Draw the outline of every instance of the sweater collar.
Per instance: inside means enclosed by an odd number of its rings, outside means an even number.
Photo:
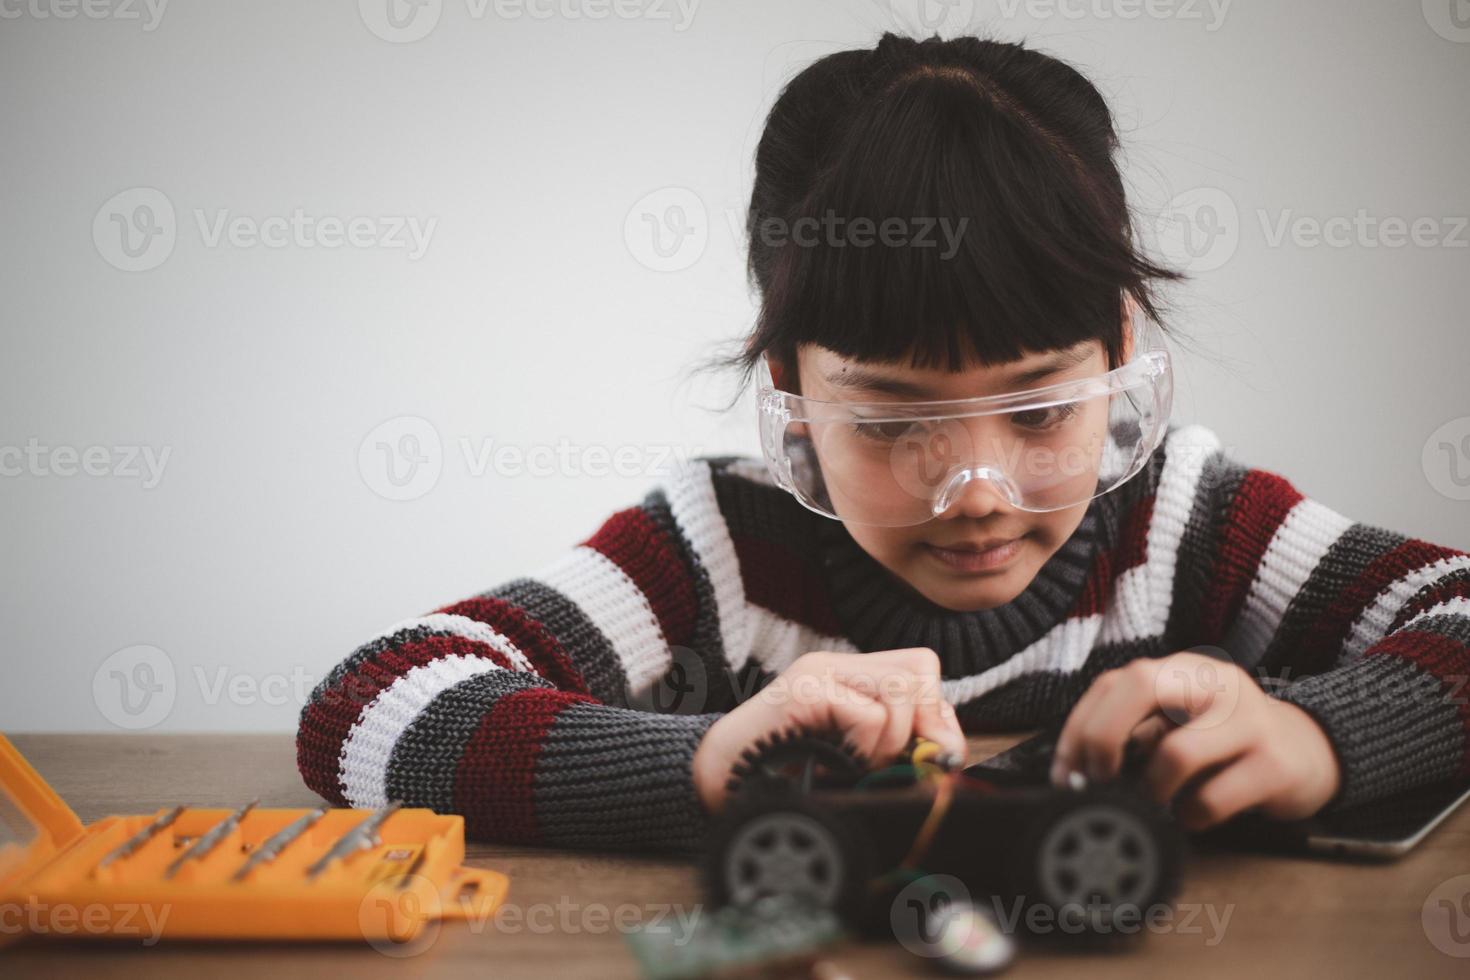
[[[863,652],[919,646],[933,648],[941,657],[945,677],[971,675],[994,666],[1036,641],[1065,618],[1080,594],[1106,530],[1108,512],[1105,495],[1094,499],[1071,537],[1040,568],[1027,588],[1010,602],[994,608],[970,612],[955,612],[931,602],[880,564],[859,545],[840,521],[827,519],[818,522],[818,546],[835,614],[846,636]]]

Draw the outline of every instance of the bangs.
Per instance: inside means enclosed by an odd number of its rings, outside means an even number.
[[[1114,172],[1109,167],[1087,166],[1066,142],[981,77],[959,66],[915,69],[893,80],[839,135],[833,155],[788,218],[750,216],[749,236],[776,250],[752,347],[793,363],[798,345],[815,343],[850,359],[909,363],[915,367],[962,371],[969,363],[997,364],[1099,338],[1115,364],[1120,347],[1120,291],[1137,288],[1151,269],[1134,251],[1121,184],[1100,182],[1089,174]]]

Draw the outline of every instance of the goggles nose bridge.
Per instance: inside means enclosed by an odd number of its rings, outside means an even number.
[[[936,518],[948,510],[960,497],[969,483],[979,480],[988,480],[1013,507],[1021,507],[1021,494],[1015,484],[1003,470],[993,465],[962,463],[951,468],[938,485],[937,491],[931,500],[931,513]]]

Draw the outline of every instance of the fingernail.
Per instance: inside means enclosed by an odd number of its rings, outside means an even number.
[[[1080,772],[1074,770],[1067,774],[1067,787],[1074,791],[1080,792],[1086,789],[1088,784],[1087,778]]]

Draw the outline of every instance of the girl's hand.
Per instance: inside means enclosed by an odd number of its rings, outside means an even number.
[[[1181,652],[1160,659],[1142,658],[1100,674],[1069,713],[1057,745],[1051,775],[1054,784],[1064,785],[1073,770],[1094,781],[1116,776],[1127,742],[1135,741],[1151,752],[1144,777],[1148,790],[1160,804],[1175,800],[1175,814],[1188,829],[1203,829],[1254,806],[1272,818],[1293,819],[1312,815],[1333,798],[1340,781],[1339,762],[1327,736],[1311,716],[1297,706],[1269,696],[1238,665],[1195,653]]]
[[[855,654],[819,651],[802,655],[764,688],[716,721],[706,732],[695,753],[692,769],[696,788],[708,812],[714,813],[723,805],[730,771],[745,749],[763,735],[791,726],[840,731],[871,763],[882,766],[898,755],[914,735],[925,736],[964,759],[966,743],[952,706],[942,697],[939,658],[926,647]]]

